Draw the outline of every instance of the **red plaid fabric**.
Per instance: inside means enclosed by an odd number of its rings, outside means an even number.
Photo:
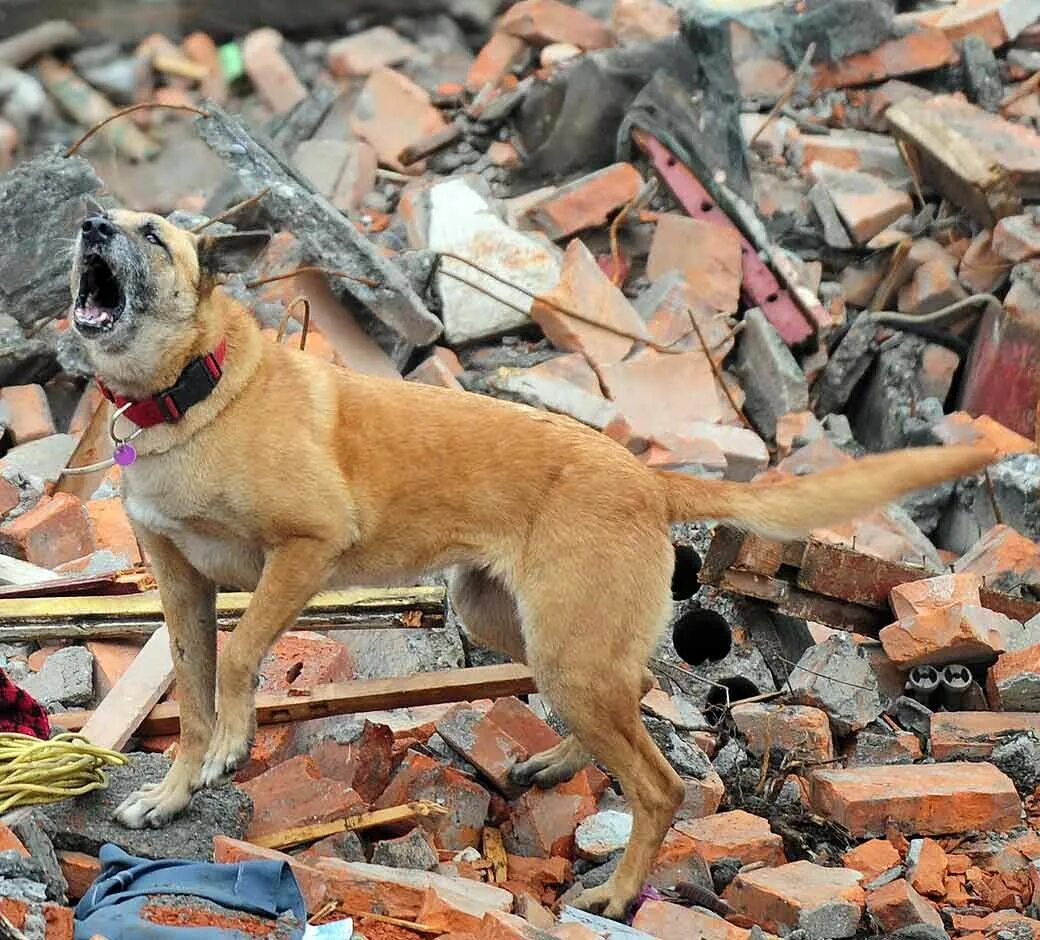
[[[45,740],[49,739],[51,731],[49,720],[46,710],[29,694],[15,685],[1,669],[0,671],[0,733],[16,733],[35,737]]]

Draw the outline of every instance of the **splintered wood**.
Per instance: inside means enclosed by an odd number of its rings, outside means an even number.
[[[410,821],[420,817],[439,816],[448,814],[448,809],[432,801],[420,800],[398,806],[362,813],[325,823],[285,829],[254,838],[254,844],[271,849],[284,850],[312,843],[326,837],[348,831],[360,831]]]

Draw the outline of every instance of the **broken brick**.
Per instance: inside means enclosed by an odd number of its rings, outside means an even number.
[[[863,875],[863,883],[869,883],[880,875],[901,863],[901,858],[899,853],[888,839],[873,839],[858,846],[845,853],[842,857],[843,864],[847,867],[859,872]]]
[[[942,30],[934,28],[923,28],[884,42],[873,50],[852,55],[833,63],[822,63],[815,68],[812,84],[814,91],[819,91],[875,83],[883,80],[928,71],[959,62],[958,50]]]
[[[254,811],[247,838],[254,841],[279,830],[329,822],[365,811],[368,805],[356,792],[343,786],[339,781],[322,777],[318,766],[311,757],[303,755],[292,758],[255,777],[241,785],[253,801]]]
[[[954,603],[947,606],[929,609],[906,617],[882,629],[878,635],[886,654],[891,661],[904,668],[910,668],[917,665],[944,665],[953,663],[990,662],[1007,649],[1009,639],[1017,629],[1017,622],[997,612],[982,607],[960,603]]]
[[[399,156],[404,148],[443,128],[446,122],[440,111],[431,104],[428,93],[402,74],[387,67],[376,68],[369,76],[358,99],[352,125],[355,134],[374,148],[381,164],[397,171],[417,174],[423,172],[425,165],[422,160],[406,167],[400,163]]]
[[[88,641],[85,645],[94,657],[94,694],[99,701],[106,696],[127,670],[140,653],[143,643],[130,640],[101,640],[99,641]]]
[[[965,711],[961,712],[942,712],[934,714],[931,719],[930,738],[930,752],[937,761],[988,759],[995,747],[1002,741],[1019,733],[1029,731],[1040,732],[1040,713],[1017,712],[1009,713],[982,711]]]
[[[601,365],[619,362],[629,352],[635,341],[646,337],[644,324],[628,300],[602,271],[583,242],[575,238],[568,244],[559,285],[533,303],[531,316],[556,348],[569,352],[579,352]],[[564,313],[548,302],[573,310],[593,321],[579,320]],[[594,322],[601,322],[624,335],[595,326]]]
[[[903,313],[922,315],[934,312],[966,297],[967,293],[957,280],[953,267],[941,260],[933,260],[922,264],[916,268],[910,281],[900,289],[898,297],[898,310]]]
[[[992,48],[997,48],[1016,38],[1025,28],[1035,22],[1040,13],[1040,9],[1034,0],[963,0],[936,17],[935,24],[953,41],[960,41],[970,36],[980,37]]]
[[[458,390],[463,389],[457,377],[463,370],[455,353],[451,350],[444,347],[434,347],[429,356],[413,370],[405,376],[406,380]]]
[[[975,236],[961,260],[958,272],[959,279],[968,288],[974,292],[993,292],[1007,277],[1012,265],[993,249],[993,231],[985,228]]]
[[[131,568],[141,564],[142,558],[137,539],[121,499],[112,499],[90,500],[85,505],[93,527],[96,550],[108,550],[121,561],[124,568]]]
[[[306,97],[307,91],[280,48],[284,40],[280,33],[270,28],[262,28],[249,33],[241,44],[243,64],[247,74],[266,104],[277,113],[286,112]]]
[[[742,245],[739,233],[734,229],[718,226],[705,221],[672,214],[663,214],[658,219],[647,263],[647,274],[654,282],[662,279],[672,271],[680,271],[695,297],[716,310],[728,313],[736,313],[743,276]]]
[[[867,911],[882,930],[890,932],[917,924],[925,924],[943,931],[944,927],[940,914],[905,879],[900,878],[868,894],[866,900]]]
[[[890,594],[890,601],[896,617],[902,619],[934,609],[950,606],[955,604],[980,605],[980,582],[979,576],[969,573],[945,575],[903,583],[893,588]]]
[[[945,445],[962,444],[984,444],[992,448],[1000,459],[1014,454],[1033,452],[1035,445],[1029,439],[1006,427],[987,415],[973,417],[966,412],[958,411],[946,415],[932,427],[932,432]],[[980,569],[979,575],[991,573]]]
[[[1017,651],[1003,653],[989,670],[986,685],[987,695],[991,707],[1005,711],[1040,712],[1040,643]]]
[[[948,865],[946,853],[938,843],[931,839],[913,839],[907,857],[907,876],[913,888],[922,895],[937,898],[945,897],[945,887]]]
[[[643,187],[643,181],[638,171],[629,163],[617,163],[568,183],[526,211],[525,220],[555,241],[568,237],[586,229],[605,225],[611,213],[634,200]]]
[[[477,93],[486,85],[498,86],[504,77],[508,74],[528,56],[529,45],[521,38],[502,31],[495,31],[482,48],[470,68],[466,81],[466,88],[473,93]]]
[[[56,429],[50,406],[44,390],[40,385],[5,386],[0,391],[0,404],[6,407],[9,416],[7,428],[13,444],[17,445],[40,439],[56,433]]]
[[[633,928],[660,940],[690,940],[695,937],[704,940],[747,940],[750,931],[734,925],[702,908],[687,908],[666,901],[649,899],[640,906],[632,922]]]
[[[705,437],[689,437],[682,435],[658,434],[651,440],[649,448],[639,455],[639,459],[648,466],[655,469],[688,472],[714,472],[724,476],[728,465],[727,458],[718,444]]]
[[[829,762],[834,756],[833,740],[829,718],[825,712],[814,707],[768,703],[738,704],[730,710],[738,730],[745,739],[750,751],[757,756],[763,756],[767,749],[777,748],[798,759],[811,763]]]
[[[15,519],[0,526],[0,549],[21,559],[49,569],[91,554],[95,548],[92,524],[83,504],[71,494],[59,493],[51,497],[43,497],[34,507]]]
[[[1008,261],[1016,263],[1040,257],[1040,223],[1033,215],[1018,215],[1002,218],[993,229],[992,248],[995,253]]]
[[[772,867],[786,863],[782,838],[772,832],[768,820],[741,810],[736,810],[693,820],[676,821],[674,828],[693,840],[698,854],[709,864],[724,858],[738,858],[745,866],[759,861]]]
[[[67,882],[67,898],[75,901],[81,899],[97,879],[101,872],[101,866],[98,859],[84,853],[72,851],[61,851],[58,856],[63,876]],[[24,848],[22,854],[28,855]]]
[[[983,577],[987,588],[1008,593],[1016,592],[1024,585],[1040,584],[1040,546],[1011,527],[1003,524],[998,524],[985,533],[954,565],[957,572],[971,572]]]
[[[976,829],[984,831],[1006,831],[1020,825],[1021,804],[1011,780],[990,763],[949,763],[926,765],[897,765],[836,770],[818,769],[810,778],[811,798],[816,812],[839,823],[856,836],[881,836],[892,823],[902,831],[930,835],[939,835]]]
[[[659,0],[616,0],[612,9],[611,28],[619,43],[624,45],[665,38],[678,32],[680,26],[678,10]]]
[[[397,65],[407,61],[418,53],[420,49],[387,26],[377,26],[337,40],[330,44],[327,53],[327,63],[332,74],[338,77],[362,77],[368,75],[377,68]]]
[[[596,812],[596,800],[584,776],[580,775],[549,790],[531,787],[514,803],[510,819],[503,828],[503,838],[508,852],[517,855],[542,858],[559,856],[570,859],[574,857],[574,834],[581,822]]]
[[[864,909],[865,899],[860,873],[842,868],[825,868],[806,861],[800,861],[777,867],[739,873],[723,896],[739,913],[767,931],[778,932],[786,927],[806,930],[810,935],[822,939],[851,937],[855,935]]]
[[[554,903],[559,888],[572,880],[572,866],[569,860],[559,856],[544,858],[531,858],[510,854],[507,857],[508,880],[503,887],[515,894],[521,891],[528,891],[544,903]]]
[[[443,804],[449,811],[445,816],[420,817],[419,824],[431,834],[437,847],[456,851],[479,845],[491,798],[486,790],[457,771],[413,750],[408,750],[396,774],[372,808],[382,809],[418,800],[428,800]]]
[[[813,178],[825,187],[849,233],[858,244],[864,245],[890,225],[903,216],[912,212],[913,204],[909,194],[891,188],[877,178],[861,172],[838,170],[823,164],[815,164],[809,169]]]
[[[332,737],[307,748],[323,777],[333,779],[355,790],[366,801],[375,800],[386,788],[393,774],[394,768],[392,753],[395,740],[391,729],[385,725],[365,720],[359,733],[349,741],[341,742]]]
[[[557,0],[522,0],[512,6],[499,21],[498,29],[521,38],[534,45],[542,46],[554,43],[569,43],[585,50],[604,48],[613,44],[613,38],[609,29],[593,16]]]
[[[509,779],[509,773],[516,764],[531,756],[527,750],[483,712],[467,705],[459,705],[446,714],[437,724],[437,731],[444,740],[484,774],[500,790],[509,794],[514,788]]]

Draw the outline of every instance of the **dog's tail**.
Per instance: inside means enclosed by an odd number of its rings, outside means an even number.
[[[659,471],[659,476],[665,481],[669,515],[673,522],[711,519],[729,523],[762,536],[783,541],[803,537],[813,529],[852,520],[916,490],[980,471],[998,457],[991,448],[964,445],[945,447],[922,447],[869,456],[845,465],[808,475],[777,481],[741,483],[704,480],[677,472]]]

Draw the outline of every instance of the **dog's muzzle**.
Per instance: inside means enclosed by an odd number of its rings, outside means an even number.
[[[113,241],[119,233],[117,228],[107,219],[102,216],[93,216],[82,222],[80,240],[80,278],[73,310],[73,320],[77,329],[85,335],[95,335],[112,329],[125,309],[125,293],[109,258],[109,254]]]

